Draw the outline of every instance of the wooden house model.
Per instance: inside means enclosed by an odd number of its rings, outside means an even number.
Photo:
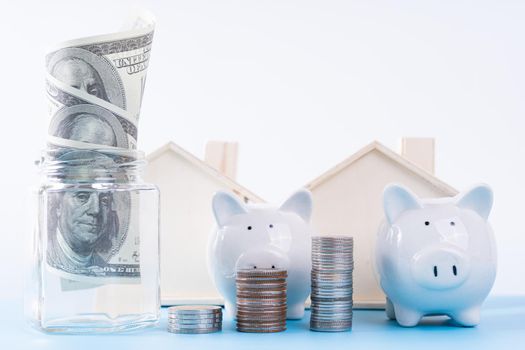
[[[314,207],[313,205],[312,223],[316,231],[321,235],[349,235],[354,237],[354,260],[353,289],[354,303],[355,307],[378,308],[384,307],[385,298],[378,283],[374,265],[374,249],[377,230],[384,217],[382,202],[382,194],[386,185],[394,182],[402,184],[408,187],[421,197],[431,197],[451,196],[458,194],[456,190],[433,175],[434,169],[434,140],[422,138],[404,138],[400,155],[378,142],[371,143],[309,183],[305,187],[312,192]]]
[[[232,178],[235,174],[237,144],[214,142],[207,145],[205,162],[172,142],[170,142],[147,156],[148,164],[144,177],[146,181],[157,185],[161,193],[160,218],[161,300],[163,305],[194,303],[223,303],[222,298],[215,288],[207,270],[207,250],[208,236],[215,223],[211,209],[212,197],[217,190],[230,190],[246,202],[262,203],[262,199],[237,183]]]

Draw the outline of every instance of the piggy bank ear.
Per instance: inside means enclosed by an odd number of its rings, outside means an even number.
[[[292,195],[283,203],[279,209],[283,211],[295,213],[308,223],[310,220],[312,209],[312,200],[311,193],[305,189],[301,189]]]
[[[457,196],[457,200],[456,205],[461,208],[470,209],[474,211],[480,215],[483,219],[487,220],[491,210],[493,202],[493,193],[490,187],[486,185],[482,184],[481,185],[477,185],[466,191],[461,193]]]
[[[212,207],[215,218],[218,226],[224,226],[233,215],[243,214],[247,212],[244,206],[237,198],[234,194],[228,192],[222,191],[218,191],[214,196],[212,202]]]
[[[404,212],[408,210],[414,209],[418,209],[423,208],[417,196],[410,191],[406,188],[400,185],[395,184],[391,184],[386,187],[383,194],[383,203],[385,214],[387,219],[390,224],[394,223],[399,216]]]

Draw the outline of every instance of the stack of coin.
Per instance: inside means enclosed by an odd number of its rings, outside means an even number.
[[[218,306],[204,305],[190,305],[186,306],[174,306],[168,308],[168,331],[174,333],[199,334],[210,333],[220,331],[222,328],[222,308]]]
[[[287,271],[280,269],[242,269],[237,271],[236,286],[236,301],[237,311],[236,315],[237,323],[237,330],[241,332],[266,333],[278,332],[286,330],[286,316],[287,308],[286,285]]]
[[[353,238],[346,236],[323,236],[312,238],[312,261],[311,284],[311,310],[310,329],[316,331],[346,331],[352,329],[353,287],[352,273],[353,269]]]

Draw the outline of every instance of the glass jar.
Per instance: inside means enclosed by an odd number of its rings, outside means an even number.
[[[33,241],[30,307],[31,318],[35,326],[45,331],[72,333],[107,332],[131,330],[157,324],[160,314],[159,263],[159,192],[156,186],[144,183],[139,175],[146,163],[143,153],[135,151],[93,150],[62,150],[45,151],[38,164],[42,174],[41,184],[36,193],[36,220]]]

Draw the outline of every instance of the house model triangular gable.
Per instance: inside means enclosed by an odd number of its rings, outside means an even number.
[[[148,164],[144,177],[146,181],[157,185],[161,193],[161,210],[160,214],[161,248],[161,297],[163,305],[187,303],[222,303],[222,298],[215,288],[207,270],[207,251],[208,237],[215,223],[211,209],[212,195],[219,190],[229,190],[235,193],[245,202],[264,202],[261,198],[171,141],[170,142],[147,156]]]
[[[374,250],[377,231],[383,219],[382,193],[386,185],[394,182],[402,184],[410,188],[421,197],[433,197],[454,196],[458,191],[409,160],[377,142],[373,142],[304,186],[312,192],[314,203],[312,223],[316,231],[321,235],[349,235],[354,237],[354,267],[353,282],[354,304],[358,307],[384,307],[385,297],[378,283],[374,266]]]

